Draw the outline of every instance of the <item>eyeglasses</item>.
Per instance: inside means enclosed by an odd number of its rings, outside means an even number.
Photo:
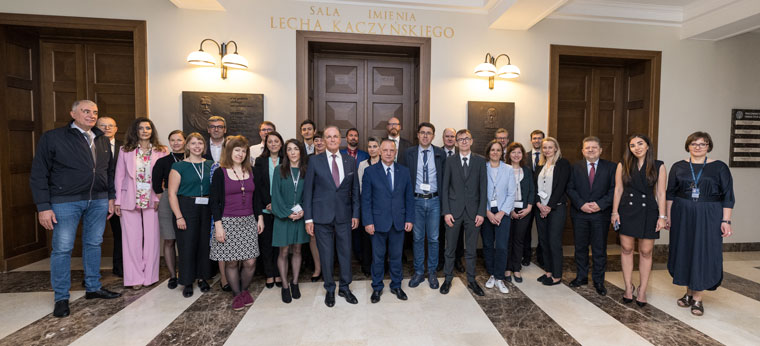
[[[261,131],[259,132],[263,132],[267,133],[272,132],[275,130],[271,128],[263,128],[259,130]]]
[[[224,125],[209,125],[208,128],[210,130],[222,130],[226,128],[226,126]]]
[[[400,126],[400,123],[389,123],[386,125],[391,126]]]
[[[116,125],[99,125],[98,127],[102,129],[107,129],[116,128]]]
[[[505,140],[509,139],[507,138],[509,137],[495,137],[495,139],[500,141]]]
[[[708,147],[709,144],[707,143],[690,143],[690,146],[696,148],[704,148]]]
[[[433,134],[433,132],[427,131],[422,131],[418,132],[420,135],[427,136],[432,136]]]
[[[472,138],[467,137],[463,137],[461,138],[457,138],[457,142],[462,142],[460,143],[468,142],[472,140]]]

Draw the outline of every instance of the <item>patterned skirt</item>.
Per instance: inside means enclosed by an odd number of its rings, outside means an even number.
[[[210,253],[210,259],[218,261],[236,261],[245,260],[258,257],[260,253],[258,242],[257,222],[254,215],[242,217],[222,217],[222,223],[225,233],[225,242],[217,242],[212,229],[212,235]]]

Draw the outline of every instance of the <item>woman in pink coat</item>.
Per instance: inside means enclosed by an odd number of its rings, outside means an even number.
[[[157,283],[159,276],[160,239],[157,213],[159,198],[152,192],[151,173],[157,160],[167,155],[167,148],[160,144],[155,127],[151,120],[142,117],[136,119],[129,127],[126,134],[125,142],[117,159],[114,184],[116,192],[115,212],[121,219],[124,274],[124,285],[137,289]]]

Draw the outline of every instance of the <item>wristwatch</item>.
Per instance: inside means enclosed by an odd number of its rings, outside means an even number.
[[[725,223],[731,225],[731,220],[722,220],[722,223]]]
[[[659,215],[658,218],[661,219],[667,220],[668,218],[667,216],[663,215]]]

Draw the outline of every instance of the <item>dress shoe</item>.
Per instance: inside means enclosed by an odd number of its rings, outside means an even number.
[[[537,278],[537,281],[541,283],[545,283],[544,282],[551,279],[549,277],[545,275],[541,275],[541,276]]]
[[[490,289],[494,287],[496,280],[494,276],[492,275],[491,275],[485,284],[485,287]]]
[[[298,284],[292,283],[290,285],[291,294],[293,299],[299,299],[301,296],[300,290]]]
[[[485,294],[481,287],[474,281],[470,281],[468,285],[468,289],[469,287],[473,292],[475,294],[479,296],[484,296]]]
[[[311,278],[311,282],[317,282],[322,279],[322,275],[321,273],[317,276],[312,276]],[[270,284],[267,284],[268,289],[269,288],[272,288],[268,286]]]
[[[350,304],[357,304],[358,302],[357,298],[356,298],[350,290],[339,290],[338,294],[340,297],[344,297],[346,301]]]
[[[211,288],[206,280],[199,280],[198,282],[198,286],[201,292],[205,292],[203,293],[210,291]]]
[[[550,278],[547,277],[547,279],[543,281],[543,285],[550,286],[561,284],[563,282],[560,280],[554,281],[554,279]]]
[[[625,304],[629,304],[633,302],[634,298],[633,296],[633,292],[635,292],[635,287],[636,286],[632,285],[631,292],[631,298],[626,298],[625,295],[625,291],[622,298],[622,302]]]
[[[291,293],[289,288],[283,288],[285,287],[281,288],[281,297],[283,302],[286,303],[286,304],[291,302],[292,300]]]
[[[406,301],[408,298],[404,291],[399,287],[400,288],[391,289],[390,292],[395,295],[400,300]]]
[[[183,288],[183,292],[182,293],[185,298],[188,298],[192,296],[193,294],[193,289],[192,285],[188,285]]]
[[[636,300],[636,304],[640,307],[642,308],[646,306],[647,304],[647,302],[642,302],[638,300]]]
[[[333,307],[335,304],[335,296],[334,292],[326,292],[325,299],[325,305],[328,307]]]
[[[461,262],[462,261],[455,261],[455,267],[456,271],[461,272],[459,273],[463,273],[465,272],[465,268]]]
[[[170,278],[167,285],[169,289],[174,289],[178,286],[178,282],[177,278]]]
[[[244,305],[246,306],[250,306],[254,303],[254,299],[253,298],[247,290],[243,290],[240,295],[243,296],[244,300]]]
[[[446,279],[440,287],[440,293],[446,295],[444,294],[448,294],[451,287],[451,281]]]
[[[282,283],[282,281],[276,281],[274,282],[275,286],[276,286],[280,288],[283,286]]]
[[[505,276],[505,280],[503,281],[510,282],[511,284],[512,280],[512,275],[508,275],[510,276]]]
[[[100,289],[100,290],[92,292],[86,292],[85,297],[87,299],[113,299],[117,298],[121,296],[121,293],[116,293],[103,288]]]
[[[588,284],[588,280],[582,280],[578,278],[576,278],[569,283],[569,287],[576,288]]]
[[[380,300],[382,294],[382,290],[373,290],[373,292],[371,296],[371,303],[378,303]]]
[[[514,281],[517,283],[521,283],[523,282],[523,278],[520,276],[518,276],[514,275]]]
[[[66,299],[62,300],[60,300],[55,302],[55,304],[53,314],[54,317],[60,318],[64,317],[69,316],[70,312],[69,305],[69,301]]]
[[[606,296],[607,292],[607,290],[604,285],[603,283],[595,283],[594,286],[596,290],[597,293],[602,296]]]
[[[430,274],[428,278],[429,285],[431,289],[438,289],[439,287],[439,282],[437,276],[434,274]]]
[[[521,263],[522,266],[529,266],[530,264],[530,259],[523,259],[523,261]]]
[[[408,287],[414,288],[420,285],[425,279],[423,274],[415,274],[410,280],[408,285],[410,286]]]
[[[231,285],[227,284],[222,284],[220,280],[220,287],[222,291],[227,292],[231,292],[232,290]]]

